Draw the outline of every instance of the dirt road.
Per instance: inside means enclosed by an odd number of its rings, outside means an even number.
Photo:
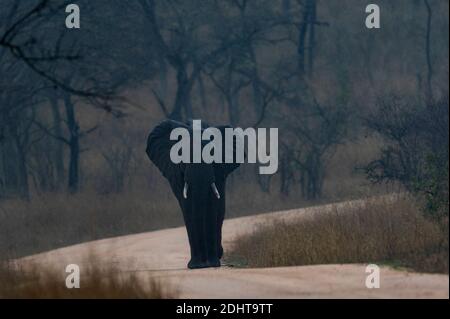
[[[228,267],[222,267],[218,269],[189,270],[185,269],[189,256],[189,250],[186,233],[184,227],[100,240],[59,249],[25,258],[26,261],[32,261],[64,271],[66,265],[70,263],[82,264],[86,256],[94,251],[99,263],[112,263],[125,272],[134,272],[144,277],[151,273],[170,282],[179,292],[181,298],[449,298],[449,276],[443,275],[421,274],[396,270],[386,267],[381,267],[381,287],[377,289],[367,289],[365,285],[366,276],[365,269],[366,265],[358,264],[301,266],[295,267],[247,269]],[[251,232],[258,224],[276,219],[288,219],[298,218],[315,212],[318,208],[307,208],[226,220],[223,231],[225,251],[232,244],[234,239],[241,234]],[[327,209],[331,206],[321,206],[321,210]]]

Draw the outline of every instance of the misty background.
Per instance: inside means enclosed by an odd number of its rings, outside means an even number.
[[[182,215],[167,183],[145,155],[146,138],[151,129],[165,117],[177,120],[200,119],[211,124],[228,124],[241,127],[277,127],[279,131],[279,170],[274,176],[258,175],[258,165],[245,164],[228,179],[227,218],[408,190],[414,194],[425,213],[435,218],[448,218],[448,164],[449,2],[442,0],[377,0],[381,10],[381,29],[365,28],[367,2],[356,0],[240,0],[206,1],[196,0],[70,1],[40,0],[26,1],[0,0],[0,231],[0,257],[20,256],[84,241],[182,225]],[[81,29],[66,29],[65,6],[73,1],[80,7]]]

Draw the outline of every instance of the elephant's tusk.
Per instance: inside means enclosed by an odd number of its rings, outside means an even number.
[[[218,200],[219,198],[220,200],[220,194],[214,182],[213,184],[212,182],[211,186],[214,193]]]
[[[183,196],[186,200],[187,198],[188,185],[187,182],[185,182],[183,192]]]

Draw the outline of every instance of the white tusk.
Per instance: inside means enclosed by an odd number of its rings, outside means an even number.
[[[186,200],[187,198],[188,185],[187,182],[185,182],[183,192],[183,196]]]
[[[220,194],[214,182],[213,184],[212,182],[211,186],[214,193],[218,200],[219,198],[220,200]]]

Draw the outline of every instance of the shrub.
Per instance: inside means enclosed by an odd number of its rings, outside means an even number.
[[[227,257],[232,264],[234,260],[243,260],[248,265],[254,267],[271,267],[319,264],[362,263],[387,263],[409,267],[417,271],[432,272],[448,272],[448,219],[444,227],[428,219],[424,218],[411,199],[379,200],[370,200],[360,205],[333,206],[332,211],[318,212],[313,215],[304,216],[293,222],[278,221],[271,224],[263,224],[254,232],[237,239],[231,252]]]
[[[378,158],[367,165],[365,169],[369,179],[375,182],[400,182],[407,190],[411,191],[424,200],[424,207],[428,216],[439,219],[448,217],[448,195],[449,123],[449,109],[448,96],[438,101],[424,105],[416,102],[412,102],[393,96],[379,100],[377,110],[366,122],[368,127],[381,136],[385,143]]]

